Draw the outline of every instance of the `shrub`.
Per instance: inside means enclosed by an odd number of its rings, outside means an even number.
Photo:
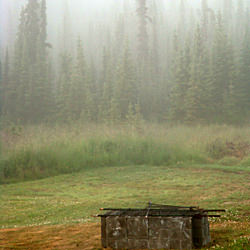
[[[207,145],[206,149],[209,155],[210,156],[215,159],[220,159],[227,155],[229,153],[225,142],[221,139],[217,139],[208,144]]]
[[[237,139],[240,141],[234,140],[236,141],[225,141],[225,139],[217,139],[212,142],[208,144],[207,145],[207,151],[211,157],[213,157],[215,159],[221,159],[226,156],[238,158],[242,159],[250,154],[250,144],[247,142],[243,140],[241,140]]]
[[[243,159],[240,163],[240,165],[247,167],[250,167],[250,156],[248,157]]]
[[[227,156],[223,158],[218,161],[218,162],[220,165],[229,166],[233,166],[239,164],[240,160],[240,159],[233,156]]]

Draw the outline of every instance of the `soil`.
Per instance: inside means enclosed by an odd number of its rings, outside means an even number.
[[[90,250],[97,249],[101,249],[100,237],[100,225],[96,223],[89,224],[64,225],[54,226],[47,226],[31,227],[11,229],[4,229],[0,230],[0,249],[3,250],[17,249],[30,250],[39,250],[41,249],[46,250],[50,249],[57,250],[82,249]]]
[[[11,229],[0,229],[0,250],[6,250],[20,249],[25,250],[67,250],[75,249],[88,250],[101,250],[101,240],[100,223],[90,223],[88,224],[60,225],[54,226],[45,226],[27,227]],[[237,230],[243,232],[250,226],[249,222],[225,222],[221,223],[212,223],[211,228],[212,244],[214,245],[226,243],[233,238],[237,238],[240,236],[235,233]]]

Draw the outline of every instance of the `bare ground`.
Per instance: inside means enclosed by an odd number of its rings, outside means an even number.
[[[93,250],[102,249],[100,241],[101,236],[99,223],[91,223],[87,224],[64,225],[52,226],[47,226],[27,227],[11,229],[0,229],[0,250],[7,250],[14,249],[37,250],[43,249],[48,250],[54,250],[58,249],[63,250],[78,249]],[[245,233],[250,226],[250,222],[239,222],[230,221],[226,222],[216,223],[211,224],[211,233],[213,242],[212,245],[223,245],[228,242],[241,236],[250,236]]]
[[[49,226],[31,227],[12,229],[6,229],[0,230],[0,249],[8,250],[11,249],[35,250],[44,249],[54,249],[52,250],[61,249],[83,249],[90,250],[101,248],[100,241],[100,225],[96,223],[89,224],[64,225],[56,226]]]

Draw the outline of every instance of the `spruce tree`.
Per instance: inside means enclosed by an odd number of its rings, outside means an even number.
[[[95,122],[97,121],[98,113],[98,108],[96,107],[95,96],[96,90],[94,85],[94,81],[93,74],[91,74],[91,67],[89,66],[86,67],[85,87],[85,116],[87,117],[83,118],[88,122]],[[93,68],[93,65],[92,66]]]
[[[3,89],[4,91],[3,87],[3,83],[2,70],[2,62],[1,53],[0,56],[0,120],[2,116],[3,106],[3,96],[4,98]]]
[[[3,71],[2,70],[0,71],[4,73],[0,76],[1,86],[1,114],[5,116],[7,116],[6,115],[8,111],[8,105],[10,101],[9,99],[10,97],[10,68],[9,55],[8,48],[7,48],[5,56]]]
[[[53,106],[52,108],[53,100],[52,92],[51,79],[49,74],[48,53],[47,49],[52,47],[51,46],[47,41],[47,15],[46,13],[47,9],[46,4],[46,0],[42,0],[41,2],[40,9],[40,14],[39,18],[40,22],[39,42],[38,53],[39,58],[38,59],[38,77],[37,81],[39,93],[40,103],[41,106],[39,110],[40,112],[39,119],[41,120],[49,117],[50,116],[50,112],[52,112]]]
[[[185,121],[186,114],[185,99],[188,88],[189,88],[190,78],[191,57],[190,44],[189,40],[187,40],[186,43],[185,50],[182,49],[184,48],[177,48],[176,55],[176,59],[175,59],[173,72],[174,80],[173,79],[174,84],[171,93],[171,104],[170,119],[176,122],[181,122]]]
[[[97,115],[97,111],[94,107],[95,100],[93,92],[93,78],[90,72],[91,72],[90,67],[86,63],[84,55],[84,52],[81,39],[79,38],[77,43],[77,47],[76,58],[72,72],[72,76],[71,77],[69,93],[70,97],[69,98],[71,114],[71,119],[76,120],[91,121],[96,120]]]
[[[225,30],[221,16],[219,15],[217,19],[216,32],[213,48],[213,90],[213,96],[211,101],[211,105],[213,108],[212,114],[214,122],[221,122],[223,123],[227,121],[225,115],[227,112],[227,108],[225,104],[228,92],[229,92],[230,84],[232,80],[232,75],[234,72],[234,68],[232,57],[233,53],[231,44]]]
[[[145,0],[137,0],[137,4],[138,8],[137,9],[137,13],[139,21],[139,25],[138,44],[138,52],[140,60],[145,63],[147,61],[148,57],[148,50],[149,46],[148,35],[147,22],[148,18],[147,14],[148,10],[147,5],[147,1]]]
[[[135,105],[137,98],[137,93],[136,78],[134,70],[133,62],[132,62],[128,44],[128,42],[125,48],[123,55],[118,65],[116,75],[116,82],[114,88],[114,102],[117,102],[119,107],[119,111],[121,119],[125,120],[128,112],[129,106],[130,105]]]
[[[114,65],[114,64],[110,49],[109,49],[105,47],[103,50],[103,56],[102,77],[100,89],[101,94],[100,99],[100,103],[98,109],[98,120],[102,122],[106,122],[110,118],[111,102],[114,90],[114,73],[116,65]]]
[[[13,104],[12,115],[14,115],[15,119],[27,122],[40,122],[46,117],[49,110],[49,97],[51,93],[50,84],[47,73],[48,68],[47,61],[47,47],[49,46],[46,42],[47,37],[46,28],[47,30],[46,11],[46,4],[45,0],[40,1],[36,0],[29,0],[25,7],[21,13],[20,23],[15,48],[15,59],[12,78],[13,84],[11,92],[14,99]]]
[[[159,11],[155,0],[153,0],[152,8],[153,18],[152,22],[153,38],[152,46],[151,51],[151,60],[150,64],[152,69],[151,68],[152,76],[153,80],[159,79],[160,68],[159,59],[159,37],[158,26],[159,28],[158,17]]]
[[[60,56],[60,69],[58,78],[57,82],[56,95],[56,102],[57,108],[56,106],[57,113],[56,117],[58,120],[65,121],[69,121],[71,116],[70,103],[70,86],[72,73],[72,69],[73,65],[72,64],[72,57],[65,52]]]
[[[72,44],[72,36],[73,36],[71,24],[71,17],[69,8],[69,4],[68,0],[64,0],[63,2],[63,6],[64,10],[63,16],[62,31],[60,37],[60,48],[64,50],[65,50],[66,53],[68,53],[72,51],[74,47]]]
[[[201,77],[201,59],[203,55],[203,48],[204,50],[202,36],[200,28],[198,25],[194,39],[192,53],[192,61],[190,69],[190,74],[189,85],[186,93],[185,102],[185,110],[186,108],[185,115],[185,120],[189,123],[193,123],[198,122],[201,118],[203,112],[202,107],[203,87],[203,83]]]
[[[245,122],[249,122],[250,110],[250,26],[249,22],[246,24],[244,37],[241,49],[239,53],[239,64],[237,78],[237,85],[235,88],[237,107],[237,112],[236,116],[239,120],[240,121]],[[249,20],[250,22],[250,17]]]
[[[72,114],[71,118],[74,120],[85,119],[85,115],[86,115],[85,111],[86,95],[86,66],[84,56],[83,48],[81,39],[79,37],[77,44],[77,48],[75,64],[72,71],[72,74],[70,86],[70,109],[72,113]]]

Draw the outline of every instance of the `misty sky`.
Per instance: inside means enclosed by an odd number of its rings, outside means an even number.
[[[86,24],[91,23],[96,26],[102,25],[104,27],[115,21],[120,12],[126,11],[132,16],[136,16],[135,9],[136,0],[47,0],[48,18],[48,27],[49,39],[52,43],[57,40],[62,27],[62,22],[65,11],[65,6],[69,6],[68,10],[71,21],[71,27],[73,27],[75,36],[85,33],[83,26],[86,28]],[[26,0],[0,0],[0,48],[3,48],[7,46],[8,41],[13,40],[14,35],[15,35],[21,7],[28,1]],[[172,22],[176,22],[175,17],[172,12],[173,7],[177,7],[180,3],[181,0],[155,0],[159,7],[165,9],[164,15],[170,16],[173,15]],[[201,4],[201,0],[186,0],[186,3],[195,9],[199,8]],[[216,9],[223,6],[220,6],[224,1],[208,0],[209,7]],[[149,6],[152,0],[148,0]],[[245,0],[245,2],[250,2],[249,0]]]

